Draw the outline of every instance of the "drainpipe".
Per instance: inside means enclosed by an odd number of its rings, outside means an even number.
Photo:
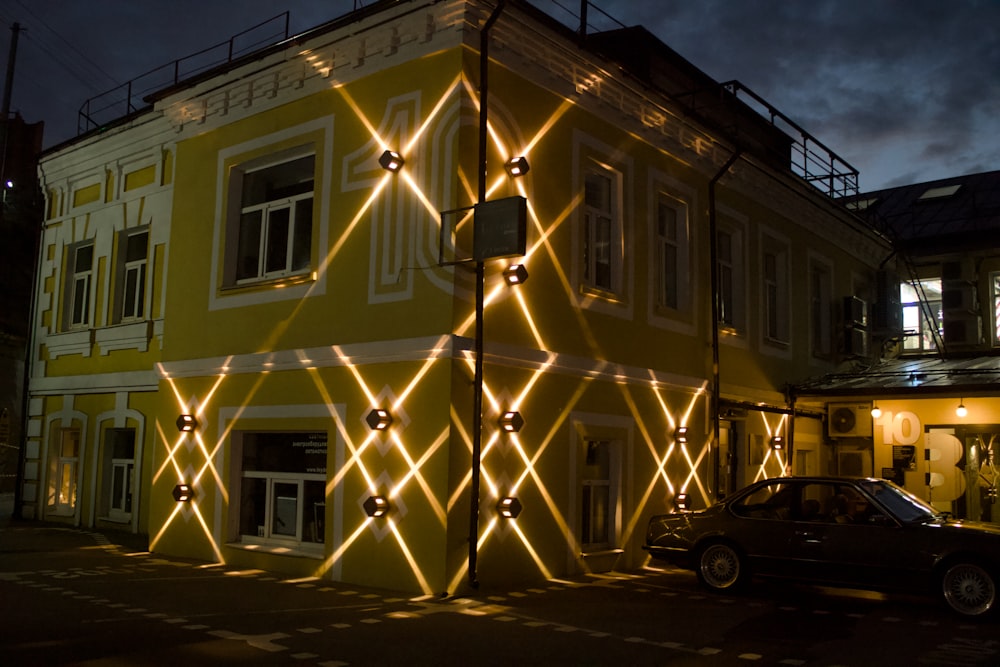
[[[716,184],[740,157],[743,149],[737,149],[715,175],[711,179],[708,186],[709,198],[710,256],[712,307],[712,391],[710,405],[710,411],[713,421],[712,456],[713,464],[713,487],[717,500],[720,496],[719,459],[720,423],[719,413],[720,401],[720,345],[719,340],[720,306],[719,302],[717,228],[716,193]]]
[[[468,582],[475,590],[479,585],[477,573],[482,435],[483,375],[483,360],[484,288],[485,270],[483,261],[476,260],[475,360],[470,503],[470,514],[468,544]],[[480,82],[478,199],[478,203],[484,203],[487,195],[488,97],[489,32],[506,5],[506,0],[500,0],[480,30]]]

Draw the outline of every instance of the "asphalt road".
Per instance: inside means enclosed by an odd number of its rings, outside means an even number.
[[[326,581],[289,579],[264,571],[235,571],[228,567],[149,554],[134,537],[70,529],[43,523],[0,521],[0,665],[353,665],[880,665],[1000,665],[1000,620],[972,622],[955,616],[933,600],[757,583],[738,598],[702,593],[692,574],[675,570],[649,570],[544,582],[511,589],[488,590],[488,573],[480,573],[485,586],[474,597],[424,598]]]

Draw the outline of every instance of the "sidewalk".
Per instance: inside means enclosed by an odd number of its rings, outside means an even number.
[[[148,539],[146,535],[136,534],[123,530],[111,530],[100,528],[76,528],[71,525],[40,520],[22,520],[13,518],[15,498],[13,492],[0,493],[0,533],[7,531],[13,526],[15,535],[20,529],[43,528],[56,528],[72,530],[78,530],[82,533],[92,534],[96,533],[102,535],[109,543],[119,545],[132,550],[148,551]],[[6,540],[17,539],[8,534],[5,538]]]

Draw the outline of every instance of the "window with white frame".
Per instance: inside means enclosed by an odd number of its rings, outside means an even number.
[[[900,291],[903,327],[905,334],[903,347],[905,352],[915,352],[932,351],[937,349],[937,342],[943,334],[942,288],[940,279],[928,279],[901,283]]]
[[[832,291],[832,271],[829,265],[813,260],[810,265],[809,282],[810,304],[810,328],[811,352],[814,357],[826,359],[833,354]]]
[[[581,497],[581,518],[580,527],[581,541],[584,551],[597,551],[617,547],[618,526],[616,525],[620,491],[619,486],[620,452],[614,441],[591,439],[585,439],[584,444],[584,463],[580,481]]]
[[[117,281],[116,285],[118,306],[113,320],[117,323],[143,319],[145,315],[145,303],[148,256],[148,229],[128,230],[120,233],[117,261]]]
[[[112,428],[105,431],[102,467],[103,495],[101,502],[102,515],[113,521],[127,521],[131,519],[133,504],[135,461],[135,428]]]
[[[761,264],[761,277],[764,335],[767,341],[789,343],[789,255],[787,245],[773,238],[765,236],[762,241]]]
[[[676,310],[685,309],[688,304],[689,246],[686,207],[679,201],[661,192],[656,202],[654,240],[654,253],[656,304],[660,307]]]
[[[719,326],[737,332],[745,330],[744,315],[745,309],[744,296],[745,267],[743,256],[743,231],[735,227],[721,227],[717,233],[717,254],[718,292]]]
[[[238,440],[238,445],[241,480],[239,515],[239,538],[245,543],[266,543],[301,545],[324,543],[326,510],[325,490],[327,463],[327,434],[323,432],[298,433],[292,432],[245,432],[234,435],[234,443]]]
[[[86,242],[72,246],[69,250],[67,261],[67,272],[65,321],[67,328],[87,327],[90,323],[93,282],[94,246],[93,242]]]
[[[58,432],[53,454],[50,459],[48,493],[47,505],[49,513],[55,515],[73,515],[76,509],[77,503],[78,481],[81,433],[78,429],[62,429]]]
[[[239,205],[227,228],[234,237],[226,245],[232,250],[227,255],[227,276],[236,284],[275,279],[307,273],[311,270],[315,154],[302,155],[300,150],[298,157],[286,152],[263,161],[258,160],[231,170],[230,194]]]
[[[623,240],[622,219],[622,185],[620,173],[605,165],[592,163],[585,174],[583,253],[583,278],[585,287],[615,294],[622,289]]]

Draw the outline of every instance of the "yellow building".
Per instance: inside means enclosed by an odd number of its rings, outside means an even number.
[[[784,396],[787,383],[832,371],[845,358],[867,356],[866,339],[844,335],[843,297],[872,299],[877,266],[890,246],[833,199],[856,187],[856,172],[838,162],[818,190],[797,164],[820,144],[792,124],[779,129],[747,90],[717,84],[639,28],[581,36],[523,2],[381,2],[160,91],[142,111],[45,154],[40,167],[50,204],[42,249],[24,505],[36,517],[90,526],[119,521],[149,536],[152,551],[424,593],[642,566],[645,521],[684,494],[699,507],[756,478],[825,467],[821,413],[797,412]]]

